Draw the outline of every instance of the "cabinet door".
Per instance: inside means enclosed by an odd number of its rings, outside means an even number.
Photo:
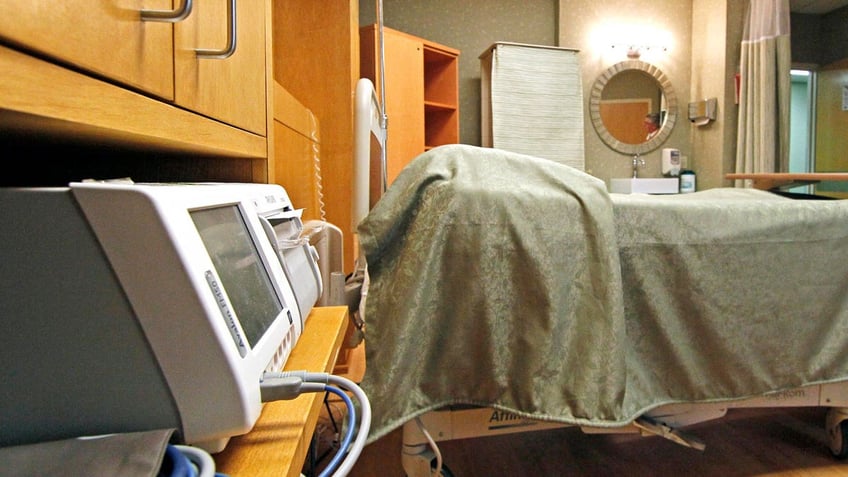
[[[192,14],[186,20],[175,25],[175,37],[176,103],[191,110],[257,134],[265,135],[266,125],[265,44],[265,0],[196,0]],[[223,49],[228,43],[228,11],[232,2],[236,5],[236,51],[226,59],[197,56],[196,49]]]
[[[96,74],[167,99],[173,99],[173,60],[172,25],[168,23],[141,21],[141,9],[170,10],[171,0],[117,0],[113,1],[65,0],[0,0],[0,41],[9,45],[38,52],[60,62],[67,63]]]
[[[388,119],[387,156],[387,180],[391,183],[405,165],[425,150],[424,95],[424,76],[423,45],[421,41],[403,34],[393,34],[384,30],[386,115]]]

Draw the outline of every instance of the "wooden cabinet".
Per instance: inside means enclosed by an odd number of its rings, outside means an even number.
[[[301,218],[304,223],[310,220],[324,220],[323,213],[322,183],[320,163],[321,158],[320,131],[319,123],[315,115],[279,84],[275,84],[274,95],[274,130],[275,152],[279,159],[275,162],[276,166],[275,177],[277,183],[283,185],[292,203],[299,209],[303,209]]]
[[[189,16],[175,23],[142,21],[141,10],[170,10],[171,0],[124,0],[117,2],[88,2],[83,0],[18,2],[14,0],[0,0],[4,13],[0,18],[0,81],[0,132],[33,133],[49,140],[60,136],[102,150],[103,145],[147,151],[161,151],[259,159],[242,163],[256,182],[270,180],[268,169],[269,78],[270,50],[267,32],[270,19],[270,0],[236,0],[234,17],[230,17],[230,2],[195,2]],[[231,23],[235,26],[236,51],[225,59],[198,57],[196,49],[224,49],[227,43]]]
[[[274,154],[275,145],[290,139],[274,140],[274,80],[314,114],[324,132],[320,152],[324,174],[323,187],[326,219],[344,229],[345,250],[353,250],[350,204],[352,194],[353,94],[359,75],[359,0],[236,0],[236,53],[224,60],[197,58],[195,48],[223,49],[227,38],[229,0],[193,1],[192,13],[176,23],[141,21],[141,11],[178,9],[186,0],[32,1],[0,0],[0,130],[0,149],[15,159],[16,173],[0,176],[0,185],[62,185],[86,178],[130,177],[141,181],[229,181],[276,182],[291,188],[302,182],[290,171],[287,153]],[[352,255],[345,255],[345,269],[352,271]],[[284,170],[285,185],[274,176]]]
[[[458,50],[395,30],[384,27],[385,109],[388,118],[387,131],[387,176],[390,183],[408,162],[421,153],[436,146],[459,142]],[[376,24],[360,28],[361,63],[360,68],[362,76],[371,79],[379,91],[381,87],[379,45],[379,30]]]
[[[120,4],[79,0],[53,1],[38,0],[25,2],[3,1],[5,13],[0,20],[0,36],[4,39],[96,75],[148,93],[190,110],[258,134],[264,134],[266,125],[265,102],[265,37],[263,0],[195,1],[186,18],[175,22],[144,20],[141,11],[170,9],[170,1],[124,2]],[[196,50],[226,50],[231,34],[235,41],[235,52],[227,58],[199,55]],[[236,23],[228,22],[232,15]]]
[[[47,0],[20,1],[2,0],[4,15],[0,16],[0,37],[4,43],[22,47],[92,73],[150,93],[165,99],[173,99],[173,23],[141,21],[140,12],[143,8],[161,10],[171,9],[171,0],[154,0],[116,3],[112,2],[92,2],[85,0],[69,0],[58,2]]]
[[[320,146],[323,200],[326,210],[326,220],[339,227],[343,231],[345,272],[353,272],[354,227],[352,223],[351,202],[353,185],[353,103],[355,86],[360,77],[359,0],[273,0],[273,78],[306,108],[312,112],[320,125]],[[298,167],[289,156],[277,154],[277,171]],[[301,182],[307,181],[308,177],[300,177]],[[284,188],[290,185],[281,181]]]
[[[194,1],[194,11],[185,21],[175,24],[174,36],[175,40],[175,103],[191,110],[257,134],[265,134],[267,117],[265,106],[266,96],[266,41],[264,0],[230,0],[230,2],[216,1]],[[232,55],[224,58],[198,56],[197,49],[218,50],[226,49],[228,45],[228,31],[234,28],[235,50]],[[230,23],[229,9],[233,7],[236,23],[233,28]]]

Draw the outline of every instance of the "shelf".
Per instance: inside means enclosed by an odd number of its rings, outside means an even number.
[[[425,111],[429,112],[432,111],[444,111],[451,112],[456,111],[457,107],[456,105],[431,101],[425,101]]]
[[[455,131],[458,129],[458,110],[449,108],[438,108],[430,109],[428,108],[425,113],[425,147],[429,148],[446,144],[453,144],[458,142],[458,136]]]
[[[438,44],[425,42],[423,46],[424,72],[425,151],[441,145],[458,143],[459,118],[458,93],[458,59],[459,51]]]
[[[3,133],[20,131],[88,141],[93,144],[109,143],[160,151],[265,159],[267,155],[267,141],[265,137],[250,133],[118,86],[36,58],[6,47],[0,46],[0,88],[4,92],[0,97],[0,129]]]
[[[384,26],[385,78],[386,113],[393,124],[403,124],[403,128],[389,128],[387,142],[387,177],[390,184],[397,175],[412,159],[435,146],[458,143],[459,131],[458,50]],[[379,72],[378,29],[376,25],[361,27],[361,76],[371,79],[379,91],[381,78]]]
[[[425,44],[423,48],[424,60],[424,68],[425,102],[443,103],[456,107],[458,103],[458,66],[457,61],[458,51],[432,47]]]

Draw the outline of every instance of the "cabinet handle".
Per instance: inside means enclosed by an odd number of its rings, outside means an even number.
[[[166,10],[141,10],[140,12],[142,21],[178,22],[183,20],[191,14],[192,6],[192,0],[183,0],[182,6],[172,11]]]
[[[236,39],[237,35],[236,26],[236,0],[229,0],[228,19],[227,32],[228,38],[226,47],[218,50],[212,49],[197,49],[195,50],[198,57],[213,59],[226,59],[236,52]]]

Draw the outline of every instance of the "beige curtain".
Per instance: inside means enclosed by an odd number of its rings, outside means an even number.
[[[739,115],[737,140],[736,173],[768,172],[788,172],[790,84],[790,68],[791,60],[789,0],[749,0],[741,48]],[[750,186],[746,181],[737,181],[736,186]]]

